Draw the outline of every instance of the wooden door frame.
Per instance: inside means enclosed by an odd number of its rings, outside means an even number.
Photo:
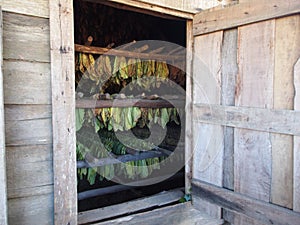
[[[76,153],[74,150],[76,146],[75,111],[75,88],[74,63],[74,43],[73,4],[73,0],[55,0],[49,1],[50,15],[50,43],[51,65],[52,105],[52,119],[53,141],[53,162],[54,184],[54,224],[61,225],[73,225],[77,224],[77,191],[76,174],[77,170],[76,165]],[[192,13],[186,12],[138,1],[108,0],[104,2],[123,4],[139,10],[151,11],[159,16],[163,13],[181,18],[187,20],[193,17]],[[191,166],[187,166],[187,186],[190,187],[190,170]],[[192,24],[190,20],[187,24],[188,34],[190,38],[192,34]],[[192,47],[192,43],[188,41],[187,45],[188,49]],[[190,155],[190,143],[186,152]],[[187,69],[191,71],[191,63]],[[187,102],[187,106],[189,107],[191,103]],[[190,121],[187,121],[187,125],[190,125]]]

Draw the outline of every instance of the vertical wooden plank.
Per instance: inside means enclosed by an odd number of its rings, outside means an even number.
[[[3,50],[2,43],[2,27],[3,29],[2,20],[2,9],[0,4],[0,210],[0,224],[6,225],[7,223],[7,197],[6,176],[6,167],[5,140],[5,129],[4,125],[5,123],[4,116],[4,112],[3,81],[3,77],[2,70],[3,60],[2,58],[3,54],[2,48]]]
[[[76,162],[75,139],[75,89],[74,62],[73,11],[73,0],[54,0],[49,2],[50,6],[50,35],[51,57],[52,96],[53,151],[54,177],[54,220],[56,225],[73,225],[77,224],[77,201]]]
[[[280,19],[276,19],[275,48],[275,60],[274,83],[274,109],[287,109],[292,110],[294,107],[294,65],[300,54],[300,18],[299,14],[294,16],[286,17]],[[289,135],[272,134],[272,174],[271,197],[271,202],[285,207],[292,208],[293,206],[293,137]]]
[[[268,108],[273,108],[273,84],[274,62],[274,41],[275,21],[271,20],[241,27],[238,30],[238,66],[239,70],[238,79],[238,84],[236,94],[236,106]],[[265,132],[260,132],[242,129],[235,129],[234,135],[235,139],[234,148],[235,146],[234,159],[234,187],[235,191],[255,198],[261,200],[269,202],[270,198],[271,174],[271,165],[272,161],[271,154],[271,145],[270,134]],[[234,224],[255,224],[244,217],[236,216]]]
[[[294,211],[300,212],[300,137],[295,135],[294,140],[294,177],[293,198],[293,207]],[[300,57],[294,67],[294,83],[295,91],[294,110],[300,111]]]
[[[185,191],[186,193],[190,193],[191,186],[192,170],[192,157],[193,153],[192,148],[192,117],[193,119],[192,112],[192,87],[193,89],[192,80],[192,60],[193,42],[192,25],[192,21],[187,21],[186,24],[186,41],[187,39],[186,48],[186,102],[186,106],[185,108],[187,117],[186,115],[185,130],[185,184]]]
[[[193,103],[216,104],[221,104],[221,46],[223,39],[223,31],[197,37],[194,40],[193,72]],[[224,146],[223,139],[223,130],[222,126],[205,124],[193,121],[193,143],[194,147],[193,166],[193,177],[222,187],[223,151]],[[221,208],[206,202],[200,202],[195,199],[195,203],[198,208],[208,213],[214,217],[221,217]]]
[[[237,29],[233,29],[231,30],[225,31],[223,36],[222,55],[222,105],[233,106],[235,105],[235,97],[236,79],[238,70],[237,65]],[[234,189],[234,128],[228,127],[224,127],[224,147],[223,170],[223,187],[232,190]],[[223,210],[223,218],[227,221],[233,221],[234,214],[226,210]]]
[[[224,32],[224,38],[222,48],[222,105],[231,106],[235,106],[235,98],[236,78],[238,70],[237,65],[237,29],[232,29],[234,30],[229,30]],[[234,157],[234,151],[233,128],[227,127],[224,130],[224,152],[223,175],[223,186],[229,189],[234,190],[234,163],[233,165],[234,160],[233,155]]]

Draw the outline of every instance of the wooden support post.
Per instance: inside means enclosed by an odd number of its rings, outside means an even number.
[[[192,102],[193,104],[192,95],[193,86],[192,77],[192,62],[193,42],[192,25],[192,21],[187,21],[186,25],[187,27],[187,31],[186,35],[187,39],[186,58],[186,93],[186,104],[185,111],[186,109],[185,115],[186,113],[185,130],[185,191],[186,193],[190,193],[192,174],[192,165],[193,149],[192,136],[193,138],[192,131]]]
[[[76,152],[75,147],[76,141],[75,130],[75,77],[74,64],[73,9],[73,0],[54,0],[49,2],[50,6],[50,36],[51,58],[52,97],[52,115],[53,137],[53,161],[54,183],[54,223],[57,225],[77,225],[77,184],[76,179],[77,175],[76,162]]]

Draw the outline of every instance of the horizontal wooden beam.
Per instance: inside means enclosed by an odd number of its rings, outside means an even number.
[[[87,1],[99,3],[123,9],[151,15],[154,16],[171,19],[170,16],[176,17],[184,19],[193,19],[193,18],[195,11],[189,11],[181,9],[176,9],[164,6],[159,5],[154,3],[149,3],[144,1],[136,0],[85,0]],[[122,6],[120,8],[120,5],[124,5]]]
[[[85,191],[78,193],[78,201],[90,198],[118,192],[131,189],[134,189],[141,186],[146,186],[150,184],[156,183],[160,181],[164,181],[167,180],[170,182],[174,182],[174,180],[183,178],[184,175],[182,171],[174,175],[172,174],[166,174],[159,176],[137,180],[124,184],[115,185],[91,190]]]
[[[131,161],[135,161],[158,157],[169,156],[171,152],[169,154],[165,153],[167,152],[151,150],[153,151],[149,151],[141,152],[138,154],[133,155],[131,154],[122,155],[115,158],[114,157],[106,158],[99,158],[101,159],[95,158],[91,158],[91,156],[87,154],[86,159],[89,162],[83,161],[77,161],[77,168],[89,168],[102,166],[116,164],[123,163]]]
[[[287,134],[300,136],[300,111],[286,110],[275,110],[260,108],[237,107],[233,106],[225,106],[205,104],[195,104],[193,113],[194,117],[194,121],[197,121],[210,124],[214,124],[240,128],[276,133]]]
[[[168,204],[176,202],[183,196],[183,192],[179,189],[163,192],[152,196],[131,201],[119,204],[106,207],[88,211],[78,213],[78,223],[81,224],[91,223],[91,222],[104,220],[110,218],[119,216],[126,215],[137,212],[143,210],[155,207],[161,207]]]
[[[100,108],[121,107],[119,108],[131,107],[152,108],[172,108],[181,106],[183,109],[185,106],[185,101],[183,100],[170,100],[170,102],[166,100],[160,99],[156,100],[140,99],[126,99],[104,100],[82,99],[76,99],[76,108],[92,108],[90,109]]]
[[[204,200],[236,213],[241,214],[254,219],[261,222],[266,225],[281,225],[285,224],[294,225],[298,225],[300,220],[300,214],[282,207],[277,206],[270,203],[265,202],[251,198],[217,186],[200,181],[196,179],[192,181],[192,194],[197,196]]]
[[[135,58],[151,60],[170,61],[180,61],[185,60],[185,55],[183,51],[183,54],[173,55],[163,54],[142,52],[130,51],[123,50],[117,49],[110,49],[101,47],[91,46],[87,46],[83,45],[75,44],[75,51],[77,52],[94,54],[103,55],[101,54],[116,56],[123,56],[129,58]]]
[[[298,13],[300,12],[300,0],[271,0],[273,1],[265,0],[252,0],[250,1],[246,1],[239,4],[235,5],[225,8],[213,11],[204,11],[199,13],[195,15],[194,20],[193,32],[194,36],[235,27],[252,23],[261,21],[280,17]]]

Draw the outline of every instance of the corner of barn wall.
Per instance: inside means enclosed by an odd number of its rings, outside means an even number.
[[[15,224],[31,225],[36,224],[53,224],[53,198],[52,131],[51,92],[50,61],[49,0],[1,0],[2,4],[3,18],[3,71],[5,115],[6,160],[8,211],[8,223],[12,225]]]

